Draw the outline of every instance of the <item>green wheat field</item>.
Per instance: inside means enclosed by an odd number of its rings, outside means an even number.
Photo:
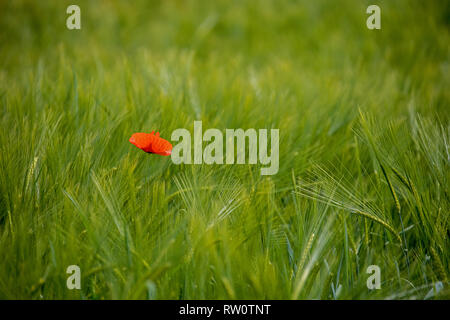
[[[448,1],[243,1],[0,1],[0,299],[449,299],[450,133],[450,10]],[[169,141],[173,130],[184,127],[192,133],[194,120],[201,120],[204,128],[280,129],[278,174],[262,177],[260,164],[210,165],[174,164],[170,158],[144,153],[127,141],[134,132],[158,130]],[[368,30],[366,8],[373,3],[381,7],[381,30]],[[81,7],[81,30],[68,30],[66,9],[71,3]],[[69,265],[80,266],[81,289],[68,290],[67,283]],[[368,266],[380,266],[381,289],[368,289]]]

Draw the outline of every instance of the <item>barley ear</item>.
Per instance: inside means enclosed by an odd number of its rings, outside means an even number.
[[[445,269],[439,256],[434,248],[435,247],[430,247],[430,252],[432,257],[433,265],[434,268],[437,275],[441,281],[445,284],[448,282],[447,277],[445,270]]]

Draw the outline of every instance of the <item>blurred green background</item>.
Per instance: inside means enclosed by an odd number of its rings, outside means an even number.
[[[0,299],[408,299],[448,298],[449,244],[449,42],[450,7],[448,1],[279,1],[4,1],[0,1],[0,285]],[[127,142],[133,132],[158,130],[167,140],[175,128],[193,129],[193,120],[203,120],[203,128],[280,128],[280,170],[276,176],[259,176],[259,165],[174,165],[169,158],[145,154]],[[366,7],[373,3],[381,7],[381,30],[366,29]],[[81,9],[81,30],[66,29],[66,7],[76,3]],[[82,277],[82,290],[68,290],[66,267],[78,264]],[[373,264],[381,266],[381,290],[368,290],[366,268]]]

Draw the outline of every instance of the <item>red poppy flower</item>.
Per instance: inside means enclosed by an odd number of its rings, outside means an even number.
[[[153,130],[151,133],[134,133],[128,141],[133,144],[142,150],[148,153],[152,153],[161,155],[166,156],[170,155],[172,151],[172,144],[168,141],[160,137],[158,132],[155,134]]]

